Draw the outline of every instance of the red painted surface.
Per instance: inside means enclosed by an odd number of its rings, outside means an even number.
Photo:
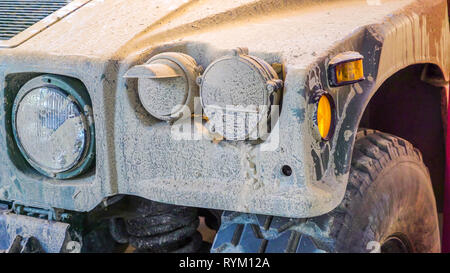
[[[446,175],[445,186],[444,207],[443,239],[442,244],[442,252],[450,253],[450,107],[448,107],[449,89],[448,84],[446,88],[447,94],[447,105],[448,109],[447,114],[447,127],[446,150]]]

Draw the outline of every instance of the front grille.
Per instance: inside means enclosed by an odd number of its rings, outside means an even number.
[[[37,1],[31,0],[0,0],[0,40],[8,40],[29,27],[43,19],[54,12],[68,4],[71,0],[41,0]]]

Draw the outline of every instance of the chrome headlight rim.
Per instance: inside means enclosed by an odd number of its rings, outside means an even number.
[[[91,101],[85,86],[78,80],[64,76],[57,75],[46,74],[34,78],[25,83],[20,89],[15,97],[12,109],[12,132],[14,139],[16,145],[24,159],[28,162],[31,167],[43,175],[51,178],[62,179],[67,179],[72,178],[83,173],[90,168],[95,157],[95,131],[92,112]],[[17,113],[21,102],[30,92],[40,88],[50,88],[69,98],[78,107],[83,120],[83,125],[85,140],[85,146],[81,154],[77,159],[75,164],[68,169],[60,172],[56,172],[48,169],[35,162],[28,154],[21,142],[17,129]]]

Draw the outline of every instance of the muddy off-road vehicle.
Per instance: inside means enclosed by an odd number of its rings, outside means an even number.
[[[335,0],[192,0],[188,1],[164,0],[0,0],[0,249],[4,252],[98,252],[102,251],[177,252],[440,252],[441,245],[438,215],[444,211],[448,85],[450,64],[450,45],[448,6],[446,0]],[[215,240],[209,245],[203,241],[201,230],[216,230]]]

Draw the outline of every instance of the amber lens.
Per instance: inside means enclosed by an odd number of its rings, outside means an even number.
[[[320,134],[323,139],[327,139],[329,135],[331,126],[332,124],[332,111],[331,104],[327,96],[323,94],[319,100],[319,101],[317,109],[317,124],[319,131]]]
[[[358,61],[347,62],[339,64],[336,67],[336,75],[337,83],[340,84],[348,82],[351,82],[360,80],[364,78],[363,65],[362,60],[356,60]]]

